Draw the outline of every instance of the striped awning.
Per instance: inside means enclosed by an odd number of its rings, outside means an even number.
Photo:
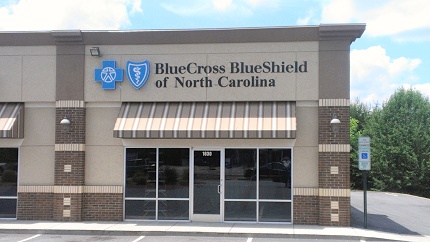
[[[192,138],[201,139],[236,138],[242,139],[251,138],[277,138],[281,139],[290,138],[295,138],[296,131],[295,102],[199,102],[159,103],[156,102],[152,103],[123,103],[114,128],[114,137],[119,138]]]
[[[24,138],[24,103],[0,103],[0,138]]]

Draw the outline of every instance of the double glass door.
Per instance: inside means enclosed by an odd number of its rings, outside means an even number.
[[[223,158],[221,150],[194,150],[193,182],[193,204],[192,221],[222,222],[222,198],[223,184],[222,175],[223,169],[221,156]]]

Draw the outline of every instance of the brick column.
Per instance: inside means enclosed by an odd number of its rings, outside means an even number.
[[[318,164],[319,174],[319,224],[326,226],[350,226],[350,164],[349,125],[349,120],[350,114],[349,99],[321,99],[319,102],[319,108],[318,112],[319,120],[319,160]],[[341,122],[340,132],[334,133],[330,123],[334,113]]]
[[[56,102],[55,153],[54,195],[53,204],[53,219],[59,221],[80,221],[82,212],[82,203],[83,199],[82,192],[82,188],[85,184],[85,121],[86,117],[85,102],[77,100],[62,100]],[[70,120],[70,126],[68,130],[65,130],[60,123],[65,116]]]

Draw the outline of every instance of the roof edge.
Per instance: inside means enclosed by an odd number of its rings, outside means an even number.
[[[315,41],[334,40],[339,39],[353,41],[361,36],[365,29],[365,24],[321,24],[323,25],[280,27],[244,28],[204,29],[164,30],[139,30],[97,31],[75,30],[59,30],[39,32],[0,32],[0,46],[29,46],[82,44],[87,45],[134,45],[157,44],[206,44],[229,43],[243,43],[284,42]]]
[[[321,24],[319,27],[319,40],[325,41],[330,40],[338,40],[336,39],[350,40],[350,43],[354,42],[356,39],[361,37],[365,30],[366,26],[367,25],[363,23],[360,23],[356,24],[341,24],[343,25],[335,24]]]

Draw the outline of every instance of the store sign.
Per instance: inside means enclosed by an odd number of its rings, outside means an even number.
[[[193,62],[188,63],[184,65],[172,65],[168,63],[154,63],[154,84],[156,88],[210,88],[215,86],[225,88],[243,88],[252,87],[265,88],[276,87],[276,78],[270,77],[271,74],[283,74],[308,73],[308,65],[307,61],[294,61],[290,63],[271,61],[265,61],[259,64],[248,64],[244,62],[232,62],[222,65],[203,65]],[[115,89],[115,83],[123,80],[123,69],[115,67],[115,61],[111,60],[105,60],[102,64],[102,68],[96,68],[94,73],[96,82],[102,82],[102,89],[109,90]],[[125,69],[130,83],[134,88],[139,89],[147,82],[150,72],[150,64],[148,60],[140,62],[134,62],[128,61]],[[230,77],[231,73],[235,78]],[[241,74],[238,79],[237,74]]]

